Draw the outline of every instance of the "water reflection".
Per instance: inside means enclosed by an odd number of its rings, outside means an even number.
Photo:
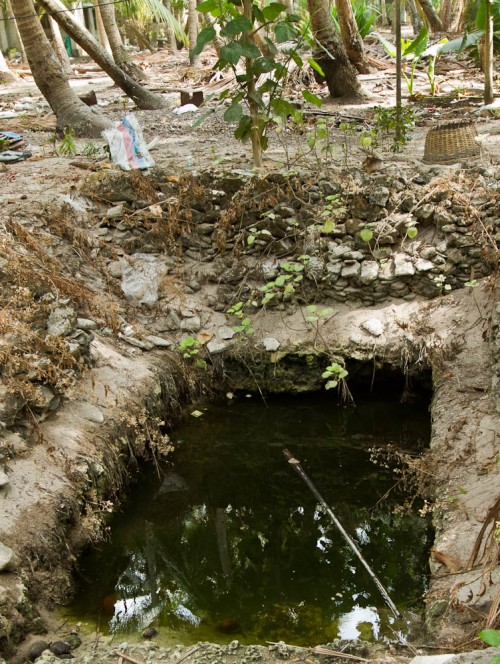
[[[170,629],[179,642],[239,640],[249,643],[283,640],[299,644],[325,643],[336,638],[393,638],[395,629],[407,631],[407,624],[396,625],[369,577],[333,525],[282,458],[281,447],[292,448],[401,610],[416,603],[424,591],[428,525],[418,514],[401,514],[395,511],[396,496],[376,507],[377,502],[394,481],[389,470],[372,465],[368,449],[372,444],[405,443],[416,450],[428,437],[428,420],[414,405],[410,410],[397,404],[375,416],[373,402],[352,412],[335,408],[330,401],[280,400],[266,408],[262,403],[240,403],[231,408],[211,406],[202,419],[189,418],[174,434],[179,440],[174,469],[170,468],[161,482],[145,475],[123,513],[114,521],[112,541],[83,561],[83,574],[92,580],[82,590],[74,609],[79,614],[101,616],[101,630],[105,616],[104,603],[111,604],[112,617],[106,618],[109,630],[121,632],[140,630],[152,623]]]

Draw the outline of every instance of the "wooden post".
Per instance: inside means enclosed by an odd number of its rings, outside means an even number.
[[[484,42],[483,65],[485,78],[484,91],[484,100],[485,104],[489,104],[493,102],[494,98],[493,83],[493,34],[494,30],[491,0],[485,0],[485,29]]]

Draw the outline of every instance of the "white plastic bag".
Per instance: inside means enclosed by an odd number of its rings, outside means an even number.
[[[112,161],[125,170],[142,169],[148,169],[156,164],[150,155],[146,144],[144,140],[141,127],[133,115],[127,115],[115,128],[103,131],[102,134],[109,144],[111,157]]]

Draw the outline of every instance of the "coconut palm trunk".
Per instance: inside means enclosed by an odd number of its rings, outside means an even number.
[[[77,135],[94,136],[99,136],[102,130],[111,127],[111,122],[93,111],[82,102],[71,88],[60,63],[51,47],[35,11],[32,0],[12,0],[12,5],[29,63],[35,82],[56,115],[57,121],[57,129],[62,130],[71,126]]]
[[[453,33],[458,31],[459,27],[460,19],[463,9],[464,4],[463,0],[442,0],[440,11],[440,18],[443,25],[444,31]]]
[[[337,11],[337,15],[343,44],[350,61],[360,73],[368,73],[369,69],[366,62],[364,52],[363,41],[358,28],[350,0],[335,0]]]
[[[170,25],[167,26],[168,46],[171,53],[177,53],[177,43],[174,31]],[[172,12],[171,4],[171,0],[163,0],[164,5],[169,12]]]
[[[73,72],[69,58],[65,48],[59,26],[55,20],[49,14],[49,24],[52,37],[52,46],[62,66],[64,72],[66,76],[71,76]]]
[[[408,12],[409,13],[414,35],[418,35],[422,29],[423,25],[422,19],[418,10],[415,0],[406,0],[406,4]]]
[[[102,16],[99,8],[99,4],[98,0],[94,0],[94,9],[97,29],[99,40],[101,45],[108,54],[112,55],[111,49],[109,44],[109,40],[106,33],[102,19]]]
[[[88,54],[135,103],[139,108],[152,110],[167,107],[167,101],[159,95],[152,93],[133,79],[120,68],[97,42],[90,32],[78,24],[69,12],[65,11],[64,5],[58,0],[38,0],[38,4],[47,11],[52,13],[54,18],[70,37],[85,50]]]
[[[132,62],[124,46],[123,41],[116,22],[115,5],[107,0],[98,0],[100,13],[107,36],[115,64],[132,77],[137,80],[144,80],[145,76],[139,67]]]
[[[313,54],[314,58],[322,68],[330,95],[337,98],[359,98],[362,94],[355,67],[350,62],[341,40],[335,29],[328,5],[328,0],[307,0],[313,35],[318,45]]]
[[[430,29],[435,32],[443,32],[443,25],[441,20],[432,6],[430,0],[417,0],[417,1],[425,15],[427,19]]]
[[[25,50],[19,31],[19,29],[15,20],[11,2],[7,0],[5,5],[7,12],[7,18],[12,20],[14,28],[19,45],[19,49],[21,56],[21,60],[23,64],[28,64],[28,62]]]
[[[198,21],[197,0],[188,0],[188,12],[187,27],[189,47],[190,52],[189,59],[191,65],[196,65],[199,60],[199,55],[193,55],[192,50],[196,45],[198,33]]]

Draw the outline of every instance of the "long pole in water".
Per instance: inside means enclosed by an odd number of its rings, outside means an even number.
[[[368,572],[384,599],[396,618],[401,618],[402,615],[393,602],[382,584],[370,567],[364,558],[354,542],[345,530],[335,515],[333,511],[326,502],[302,467],[299,461],[290,453],[288,449],[284,449],[283,454],[292,467],[303,480],[328,514],[342,535]]]

